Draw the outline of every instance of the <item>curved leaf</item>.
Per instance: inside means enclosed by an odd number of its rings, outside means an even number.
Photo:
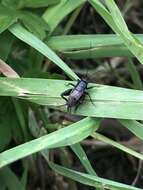
[[[51,162],[49,162],[50,167],[57,172],[62,175],[72,179],[83,184],[94,187],[98,187],[102,189],[106,189],[119,190],[142,190],[139,188],[133,187],[129,185],[127,185],[110,180],[109,180],[95,176],[87,174],[86,174],[69,169],[53,163]]]
[[[84,139],[90,135],[95,130],[99,127],[99,119],[96,119],[86,118],[69,126],[58,130],[52,133],[41,137],[13,148],[1,153],[0,154],[0,168],[13,162],[17,160],[37,152],[47,148],[56,148],[60,147],[74,144]]]
[[[31,46],[37,50],[48,58],[52,61],[62,69],[64,70],[67,75],[73,79],[78,79],[78,76],[69,68],[67,64],[62,61],[56,54],[55,52],[50,49],[47,45],[35,36],[29,32],[20,25],[18,24],[14,24],[16,25],[12,26],[9,30],[18,38]]]
[[[95,105],[93,105],[88,97],[86,97],[84,102],[80,105],[76,112],[75,112],[73,108],[73,114],[95,117],[104,117],[113,118],[130,119],[143,120],[143,91],[137,90],[133,90],[124,88],[108,86],[104,85],[92,84],[88,85],[95,87],[89,90],[88,91]],[[68,84],[71,81],[57,80],[44,79],[20,78],[18,79],[0,78],[0,96],[10,96],[22,98],[36,103],[41,105],[45,105],[66,111],[66,106],[60,106],[65,105],[65,101],[61,97],[61,93],[68,89],[69,89]],[[74,85],[78,82],[73,82]]]

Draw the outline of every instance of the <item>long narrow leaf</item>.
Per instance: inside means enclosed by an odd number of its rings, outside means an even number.
[[[109,137],[105,137],[105,136],[98,133],[93,133],[92,136],[93,137],[96,139],[100,140],[117,148],[135,157],[139,159],[143,160],[143,154],[141,154],[123,145],[113,140],[108,138]]]
[[[17,160],[25,157],[32,154],[47,148],[55,148],[70,145],[77,143],[89,136],[93,131],[97,129],[99,125],[99,120],[97,119],[86,118],[69,126],[65,128],[61,129],[58,130],[50,134],[43,136],[39,138],[23,144],[16,147],[8,150],[0,154],[0,168],[13,162]]]
[[[11,49],[14,39],[13,35],[7,31],[8,32],[3,32],[0,36],[0,58],[5,61],[7,60],[5,59],[7,59],[9,54],[11,50]]]
[[[1,169],[0,172],[0,181],[2,181],[9,190],[15,190],[19,189],[21,190],[25,190],[25,188],[18,178],[12,170],[8,167],[5,167]]]
[[[135,65],[132,60],[133,59],[128,58],[130,59],[128,59],[127,68],[131,76],[133,82],[136,89],[141,90],[143,90],[143,84],[139,73],[136,66]]]
[[[84,151],[84,150],[80,144],[79,143],[75,143],[77,144],[71,145],[71,148],[75,153],[80,160],[83,165],[88,173],[92,175],[96,175],[96,174],[89,161],[87,157],[85,152]]]
[[[135,135],[142,140],[143,140],[143,124],[133,120],[119,120],[120,123],[129,130]]]
[[[66,15],[67,15],[75,9],[81,5],[86,1],[84,0],[75,0],[77,1],[69,0],[62,0],[60,3],[53,6],[49,7],[43,15],[43,19],[47,22],[50,27],[51,33],[61,21],[62,19],[66,17]]]
[[[110,12],[97,0],[89,0],[89,2],[93,5],[96,10],[104,19],[108,24],[114,31],[116,33],[121,37],[125,44],[128,48],[143,65],[143,55],[142,53],[143,49],[143,45],[140,40],[135,37],[128,29],[122,16],[119,10],[114,1],[115,0],[105,0],[107,6],[110,11]]]
[[[76,112],[75,112],[73,108],[73,114],[83,115],[85,116],[106,117],[111,118],[130,119],[143,120],[143,92],[138,90],[134,90],[123,88],[94,84],[89,84],[89,86],[95,87],[89,90],[90,95],[94,104],[92,104],[88,96],[86,97],[84,102],[80,105]],[[58,80],[38,79],[32,79],[24,78],[18,79],[0,78],[0,96],[11,96],[26,99],[41,105],[48,105],[48,106],[63,110],[63,111],[67,111],[66,106],[60,106],[66,103],[61,97],[61,93],[70,88],[66,85],[71,81]],[[77,84],[74,81],[73,84]]]
[[[104,34],[100,35],[96,35],[72,35],[58,36],[54,36],[48,39],[46,43],[54,50],[60,52],[66,57],[68,57],[74,59],[87,59],[99,57],[114,57],[118,56],[124,57],[122,56],[134,57],[134,56],[130,51],[124,44],[123,40],[118,36],[114,34],[107,34],[109,35]],[[143,35],[139,34],[135,36],[137,38],[143,42]]]
[[[9,29],[16,37],[28,44],[37,50],[48,58],[61,68],[67,75],[73,79],[78,79],[77,75],[66,65],[68,64],[66,64],[57,56],[55,52],[54,52],[43,42],[31,33],[29,32],[20,25],[18,24],[16,24],[9,28]]]
[[[134,187],[127,185],[125,185],[121,183],[115,182],[111,180],[109,180],[95,176],[87,174],[86,174],[69,169],[53,163],[51,162],[49,162],[50,167],[58,173],[74,180],[83,184],[94,187],[98,187],[102,189],[106,189],[119,190],[142,190],[139,188]]]

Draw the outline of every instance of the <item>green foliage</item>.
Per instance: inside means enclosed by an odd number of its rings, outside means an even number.
[[[87,174],[82,173],[72,170],[69,169],[58,165],[51,162],[49,163],[52,168],[53,169],[59,173],[74,180],[84,184],[87,185],[95,187],[102,189],[108,189],[121,190],[119,189],[126,190],[142,190],[139,188],[137,188],[126,185],[123,185],[123,184],[108,180]]]
[[[54,148],[61,147],[74,144],[81,141],[82,140],[87,137],[96,130],[99,126],[99,119],[94,119],[86,118],[65,128],[61,129],[58,130],[52,133],[41,137],[24,144],[18,146],[14,148],[8,150],[0,154],[0,168],[19,159],[37,152],[42,150],[46,148],[50,148],[48,149]]]
[[[6,7],[0,4],[0,27],[1,25],[0,29],[0,33],[1,33],[6,30],[9,26],[16,22],[18,18],[14,10],[13,10],[8,7]]]
[[[113,30],[115,33],[119,35],[124,42],[124,43],[128,48],[141,63],[143,64],[143,57],[142,53],[143,49],[143,45],[142,45],[141,41],[132,34],[131,33],[128,29],[126,24],[121,14],[121,13],[115,3],[114,0],[105,0],[105,4],[106,4],[109,10],[109,11],[101,4],[99,0],[89,0],[89,1],[94,6],[96,10],[104,19]]]
[[[11,190],[15,190],[19,189],[24,190],[25,188],[22,183],[21,183],[17,177],[14,173],[14,172],[11,171],[9,167],[5,167],[0,171],[0,176],[1,180],[0,182],[1,188],[2,190],[5,189],[9,188],[7,189]]]
[[[99,35],[101,34],[95,34],[97,35],[91,34],[93,35],[72,35],[54,36],[51,37],[46,40],[47,45],[56,51],[60,52],[61,53],[66,57],[73,59],[90,59],[108,57],[123,57],[121,56],[133,57],[133,55],[130,51],[125,45],[120,37],[114,34],[105,34]],[[141,41],[143,41],[143,35],[141,34],[137,34],[136,37]]]
[[[75,9],[84,3],[85,3],[85,0],[76,0],[73,4],[73,0],[60,0],[62,1],[58,4],[54,6],[48,8],[43,15],[43,19],[47,22],[50,28],[51,33],[52,32],[65,16],[66,16]]]
[[[9,72],[16,71],[15,79],[0,77],[0,152],[0,186],[1,190],[27,189],[27,178],[29,166],[24,158],[38,152],[42,155],[52,169],[61,174],[69,178],[84,184],[101,189],[116,189],[137,190],[138,188],[98,177],[80,143],[88,137],[102,141],[115,147],[128,154],[142,160],[143,155],[113,140],[102,135],[96,131],[100,126],[102,118],[112,118],[119,119],[120,123],[137,137],[143,140],[143,126],[141,121],[143,120],[143,101],[142,82],[137,69],[132,60],[134,56],[143,64],[143,57],[142,53],[143,47],[142,43],[143,39],[143,35],[135,35],[130,32],[125,22],[119,9],[113,0],[105,0],[104,2],[97,0],[88,0],[89,6],[93,6],[97,12],[106,22],[116,34],[94,35],[61,35],[67,33],[86,1],[84,0],[18,0],[0,0],[0,58],[8,63]],[[71,124],[67,123],[68,126],[64,126],[59,122],[53,124],[49,118],[56,113],[55,110],[67,112],[65,102],[60,95],[63,91],[69,88],[68,85],[69,81],[65,80],[65,75],[61,75],[62,72],[72,79],[71,83],[76,84],[77,76],[67,63],[69,58],[76,59],[88,59],[108,57],[113,57],[116,56],[124,56],[128,57],[127,69],[131,78],[133,89],[123,88],[91,83],[88,85],[94,87],[88,91],[94,104],[94,106],[88,97],[85,101],[76,111],[72,110],[71,114],[84,116],[85,118]],[[49,153],[52,149],[68,147],[72,149],[86,171],[87,174],[75,171],[55,164],[49,160]],[[22,177],[17,176],[14,171],[7,165],[21,159]],[[65,27],[61,23],[61,21],[67,22]],[[53,74],[48,68],[54,68]],[[55,69],[61,68],[60,72],[56,72]],[[0,71],[5,74],[2,70],[0,65]],[[53,113],[49,108],[54,109]],[[53,36],[56,32],[57,36]],[[63,62],[63,55],[65,59]],[[40,107],[41,105],[46,107]]]
[[[3,32],[0,36],[0,44],[2,44],[0,47],[0,58],[5,61],[6,61],[11,50],[14,39],[13,35],[7,31]]]
[[[78,79],[77,75],[70,69],[66,63],[59,58],[61,57],[58,57],[54,51],[53,51],[44,43],[35,36],[31,34],[31,33],[26,30],[21,26],[17,24],[18,25],[15,25],[11,28],[10,29],[11,32],[17,37],[21,40],[25,42],[36,49],[37,50],[48,58],[56,64],[62,69],[73,79]]]
[[[50,30],[49,29],[48,26],[44,20],[38,15],[40,14],[34,14],[28,10],[22,10],[22,6],[20,5],[26,4],[24,3],[29,4],[23,1],[18,1],[18,2],[14,0],[11,1],[7,0],[3,0],[1,4],[0,5],[0,25],[1,25],[0,29],[0,33],[4,31],[10,26],[14,23],[19,22],[23,24],[28,30],[37,36],[41,39],[44,39],[46,36],[46,31]]]
[[[12,135],[11,130],[9,126],[9,122],[10,118],[7,118],[7,120],[3,119],[3,121],[1,117],[0,132],[0,151],[1,151],[6,147],[4,146],[8,145],[12,137]]]
[[[139,116],[143,114],[143,92],[138,90],[134,90],[123,88],[108,86],[101,85],[90,83],[89,85],[94,87],[89,90],[91,98],[95,105],[92,104],[89,98],[86,98],[84,104],[79,107],[76,112],[73,111],[72,113],[85,116],[98,117],[116,118],[125,119],[132,119],[143,120],[142,116]],[[0,78],[0,96],[7,96],[17,97],[34,102],[41,105],[47,105],[50,107],[57,108],[58,110],[58,106],[65,105],[65,101],[61,97],[61,92],[62,92],[69,88],[67,84],[71,81],[60,80],[40,79],[35,79],[37,78],[31,79],[26,78],[18,79]],[[59,108],[60,109],[66,111],[66,106],[59,107]],[[58,88],[53,88],[54,86],[58,86]],[[76,85],[76,82],[72,83]]]
[[[91,165],[87,157],[87,156],[82,147],[79,143],[75,143],[77,144],[71,145],[71,148],[75,153],[80,160],[83,165],[88,173],[92,175],[97,175]]]
[[[2,0],[2,3],[7,6],[11,6],[17,8],[25,8],[23,7],[35,8],[46,7],[50,5],[55,4],[60,2],[60,0]]]
[[[20,11],[19,18],[20,19],[21,19],[22,24],[32,33],[39,37],[40,39],[44,39],[46,36],[46,31],[50,30],[48,29],[48,25],[44,22],[44,20],[39,17],[38,16],[27,11],[22,11],[21,13]]]

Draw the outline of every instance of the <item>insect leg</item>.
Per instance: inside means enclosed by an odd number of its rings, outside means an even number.
[[[91,86],[89,87],[85,88],[87,89],[91,89],[95,87],[96,86]]]
[[[70,85],[74,87],[78,84],[76,84],[76,85],[72,83],[67,83],[69,84],[65,84],[68,86]],[[82,80],[80,80],[78,78],[77,83],[78,83]]]
[[[90,94],[87,92],[84,93],[89,97],[91,103],[95,106],[95,105],[92,99],[91,98]]]
[[[60,96],[67,102],[68,101],[67,98],[63,97],[65,96],[63,95]]]
[[[68,105],[67,108],[67,112],[71,113],[71,106]]]
[[[64,100],[68,101],[66,100],[68,99],[63,96],[69,96],[72,90],[73,89],[69,89],[61,93],[61,96]]]
[[[76,112],[78,108],[80,103],[78,103],[74,108],[74,112]]]
[[[72,83],[68,83],[66,86],[72,85],[71,86],[75,87],[76,86]]]
[[[73,89],[68,89],[60,94],[62,95],[60,96],[69,96],[72,90]]]
[[[85,95],[83,95],[80,99],[76,106],[75,107],[74,111],[76,112],[78,108],[80,105],[81,104],[82,104],[85,98]]]

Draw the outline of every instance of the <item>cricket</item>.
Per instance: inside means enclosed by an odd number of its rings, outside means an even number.
[[[65,91],[61,93],[61,97],[66,101],[67,109],[68,112],[71,112],[71,108],[74,107],[76,111],[80,104],[82,104],[85,98],[85,96],[88,96],[92,104],[94,104],[92,100],[88,91],[88,89],[94,88],[91,86],[92,87],[88,87],[88,83],[87,80],[83,79],[79,80],[78,80],[76,85],[72,84],[73,83],[69,83],[67,84],[73,87],[73,88],[68,89]]]

